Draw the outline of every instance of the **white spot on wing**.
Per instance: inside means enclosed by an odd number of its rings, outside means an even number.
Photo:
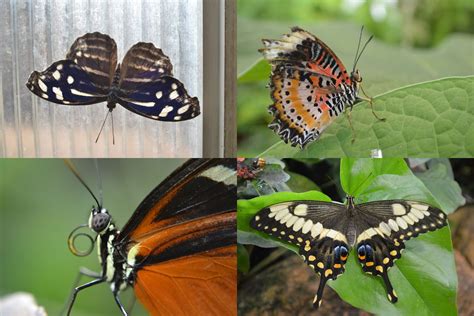
[[[63,65],[62,64],[58,64],[60,65],[57,65],[56,69],[60,71],[61,70],[63,69]]]
[[[308,205],[306,204],[298,204],[294,209],[294,214],[300,216],[306,216],[307,214]]]
[[[94,95],[87,93],[74,89],[71,89],[71,93],[75,95],[82,96],[94,97],[92,96]]]
[[[179,95],[177,91],[172,91],[169,95],[169,99],[172,100],[176,99]]]
[[[319,223],[314,224],[311,230],[311,236],[314,238],[320,234],[323,228],[322,224],[318,222]]]
[[[289,213],[288,209],[283,209],[277,213],[275,217],[275,220],[278,221],[288,214],[289,214]]]
[[[409,226],[408,225],[402,218],[398,217],[397,216],[396,221],[398,225],[399,226],[403,229],[405,229]]]
[[[42,97],[46,99],[48,99],[49,98],[47,94],[43,93],[42,92]]]
[[[292,226],[293,226],[293,225],[298,219],[298,217],[294,216],[290,218],[286,224],[286,225],[288,228]]]
[[[52,90],[55,94],[57,99],[60,100],[64,100],[62,92],[60,88],[58,87],[53,87]]]
[[[53,72],[53,76],[55,80],[59,80],[61,76],[59,72],[59,70],[58,72],[57,70]]]
[[[185,105],[178,109],[177,113],[179,114],[183,114],[184,113],[189,109],[190,105]]]
[[[397,203],[393,203],[392,206],[393,214],[397,216],[404,215],[406,213],[406,209],[405,208],[402,204]]]
[[[299,218],[296,222],[293,227],[293,230],[296,232],[300,230],[305,222],[306,221],[302,218]]]
[[[312,220],[307,220],[303,226],[302,230],[303,234],[304,234],[308,233],[311,229],[313,225],[313,224]]]
[[[159,99],[161,98],[163,94],[162,91],[158,91],[156,94],[156,98]]]
[[[72,76],[68,76],[67,78],[67,82],[70,84],[74,83],[74,78]]]
[[[166,117],[170,111],[171,112],[173,109],[174,108],[168,105],[167,106],[166,105],[160,113],[159,116],[162,117]]]
[[[143,102],[133,101],[132,103],[140,106],[149,107],[153,107],[155,104],[155,102]]]
[[[181,118],[181,116],[175,116],[174,119],[176,121],[180,120]]]
[[[47,87],[45,83],[40,79],[38,79],[38,84],[40,88],[43,92],[47,92]]]
[[[277,204],[269,207],[271,213],[272,212],[277,212],[283,209],[286,209],[288,207],[289,203],[286,203],[282,204]]]
[[[388,222],[388,224],[392,230],[394,230],[396,233],[399,229],[399,228],[396,222],[392,219],[391,218]]]
[[[172,89],[175,90],[177,89],[177,86],[174,82],[171,86]]]

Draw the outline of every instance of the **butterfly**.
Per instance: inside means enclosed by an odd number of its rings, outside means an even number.
[[[264,48],[259,50],[272,67],[270,79],[271,96],[274,103],[269,106],[269,111],[274,117],[269,126],[285,143],[289,143],[294,147],[298,146],[302,148],[319,138],[322,132],[347,108],[363,100],[369,101],[372,107],[371,99],[363,98],[357,94],[363,79],[356,67],[357,62],[372,37],[366,42],[359,55],[359,46],[357,51],[352,72],[349,74],[343,64],[333,51],[323,42],[312,34],[298,27],[293,27],[290,34],[286,34],[279,40],[263,39]]]
[[[190,97],[183,84],[172,75],[172,65],[170,59],[162,51],[151,43],[140,42],[131,47],[125,56],[121,65],[117,63],[117,49],[115,41],[107,35],[97,32],[86,34],[76,39],[66,55],[66,59],[55,62],[45,70],[41,72],[34,71],[30,76],[26,84],[29,90],[38,96],[48,101],[60,104],[75,106],[107,102],[108,114],[112,112],[117,103],[135,113],[151,119],[163,121],[181,121],[191,119],[200,114],[199,100],[195,97]]]
[[[67,304],[67,312],[69,316],[78,293],[85,288],[105,282],[109,283],[114,297],[123,315],[127,313],[120,300],[120,293],[128,287],[133,287],[136,296],[151,315],[236,315],[236,281],[236,164],[235,159],[192,159],[183,164],[147,195],[121,230],[115,224],[109,211],[104,208],[72,166],[70,168],[95,199],[97,205],[92,208],[87,226],[96,234],[95,239],[97,244],[101,273],[94,273],[81,270],[81,273],[93,278],[91,282],[75,287]],[[68,240],[70,249],[74,254],[82,256],[90,253],[92,249],[82,254],[75,245],[76,230],[85,226],[81,225],[72,232]]]
[[[405,200],[386,200],[376,201],[355,205],[353,196],[347,196],[347,204],[318,201],[296,201],[279,203],[260,210],[251,220],[250,225],[253,229],[273,236],[298,247],[299,253],[308,266],[321,276],[318,289],[313,301],[314,308],[318,308],[322,301],[323,292],[326,282],[330,279],[334,280],[344,272],[347,259],[352,247],[357,253],[358,259],[363,271],[372,275],[381,277],[385,285],[388,299],[391,303],[396,303],[398,298],[388,276],[388,271],[393,265],[396,260],[401,258],[401,252],[405,247],[405,241],[429,231],[433,231],[447,225],[447,216],[443,211],[425,203]]]

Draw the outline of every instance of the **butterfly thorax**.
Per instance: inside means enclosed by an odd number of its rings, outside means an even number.
[[[97,237],[98,256],[102,269],[101,273],[105,280],[110,283],[111,288],[114,293],[118,292],[126,288],[130,284],[125,276],[127,267],[126,259],[120,251],[120,247],[117,247],[118,242],[117,241],[120,232],[116,227],[110,215],[106,209],[102,208],[99,211],[97,208],[93,208],[89,221],[89,227],[98,234]]]

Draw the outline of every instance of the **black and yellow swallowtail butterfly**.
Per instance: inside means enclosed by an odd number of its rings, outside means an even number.
[[[300,254],[306,263],[320,275],[320,283],[313,303],[316,309],[320,306],[325,285],[328,279],[334,280],[344,272],[344,266],[352,248],[356,248],[358,259],[364,272],[381,277],[385,285],[389,301],[393,303],[398,301],[397,295],[388,277],[388,271],[395,261],[401,257],[401,252],[405,247],[405,241],[422,233],[435,230],[447,225],[447,216],[443,211],[425,203],[405,200],[389,200],[375,201],[355,205],[353,196],[348,196],[346,204],[318,201],[294,201],[275,204],[261,210],[251,219],[250,226],[254,229],[265,233],[297,246]]]

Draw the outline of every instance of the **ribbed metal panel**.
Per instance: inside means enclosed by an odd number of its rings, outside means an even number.
[[[120,61],[132,45],[141,41],[152,42],[169,56],[174,66],[174,76],[184,83],[190,95],[200,98],[202,113],[207,109],[202,103],[202,0],[84,0],[0,0],[0,26],[1,30],[0,69],[0,156],[9,157],[202,157],[202,115],[192,120],[181,122],[159,122],[139,116],[119,106],[114,110],[115,145],[112,145],[111,124],[109,120],[98,143],[93,143],[107,111],[105,103],[78,107],[52,104],[35,96],[24,85],[33,70],[42,71],[53,62],[64,58],[74,40],[85,33],[97,31],[108,34],[116,41]]]

